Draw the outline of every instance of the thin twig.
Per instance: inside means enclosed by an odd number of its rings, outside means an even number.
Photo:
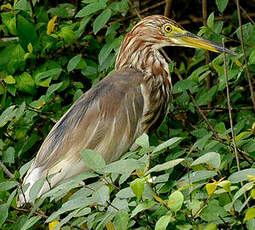
[[[213,127],[211,123],[207,118],[204,113],[200,108],[196,100],[193,95],[190,91],[190,90],[187,89],[186,91],[189,96],[190,97],[198,112],[199,112],[203,119],[206,123],[209,128],[212,132],[214,136],[217,140],[221,140],[220,139],[217,133]],[[180,80],[184,80],[183,79],[179,72],[177,68],[175,66],[175,72]]]
[[[202,0],[202,11],[203,25],[206,26],[207,26],[207,0]],[[206,60],[205,58],[205,63],[207,66],[210,62],[210,57],[208,49],[206,52],[205,50],[205,54]],[[206,78],[206,81],[207,89],[210,90],[210,84],[211,86],[210,80],[210,76],[209,74]],[[208,102],[208,107],[210,108],[211,106],[211,102]]]
[[[244,8],[239,5],[241,10],[245,16],[249,19],[252,24],[255,25],[255,22],[254,21],[247,12]],[[237,2],[234,1],[236,5],[237,5]]]
[[[169,17],[172,4],[172,0],[166,0],[166,5],[164,11],[164,16]]]
[[[189,96],[194,104],[197,110],[200,114],[208,126],[209,128],[212,132],[214,136],[217,140],[221,140],[220,139],[217,133],[210,122],[207,118],[203,112],[200,108],[192,93],[187,89],[186,91]],[[169,62],[171,62],[171,60],[163,49],[160,49],[160,51],[164,56],[167,60]],[[179,79],[179,80],[183,80],[182,76],[180,75],[179,71],[176,66],[174,68],[175,72],[177,75]]]
[[[255,99],[254,92],[252,84],[251,76],[250,71],[248,64],[246,53],[244,45],[243,36],[242,24],[241,19],[240,7],[239,0],[236,0],[237,10],[239,24],[240,32],[240,38],[242,50],[244,57],[245,64],[248,80],[250,90],[250,94],[253,105],[253,108],[255,112]]]
[[[0,161],[0,166],[3,170],[4,172],[9,178],[13,178],[14,176],[14,174],[10,172],[8,168],[3,164],[1,160]]]
[[[228,74],[226,64],[226,54],[224,50],[225,50],[225,45],[224,38],[222,38],[223,51],[224,63],[224,73],[225,77],[226,85],[227,101],[228,105],[229,119],[231,132],[232,136],[232,140],[234,149],[235,157],[238,171],[240,171],[240,164],[239,159],[238,152],[236,144],[234,129],[233,125],[233,121],[231,107],[230,94],[228,82]],[[247,196],[245,192],[244,195],[245,200],[247,200]],[[241,186],[243,187],[243,182],[241,182]],[[247,206],[249,206],[248,203]]]
[[[227,53],[223,52],[224,62],[224,72],[226,84],[226,88],[227,98],[228,108],[230,124],[231,131],[233,144],[235,155],[237,166],[238,171],[240,171],[240,164],[238,156],[238,152],[235,139],[235,135],[233,125],[232,111],[230,98],[230,94],[228,82],[228,74],[226,64],[226,54]],[[223,51],[225,49],[225,45],[224,38],[222,38]]]

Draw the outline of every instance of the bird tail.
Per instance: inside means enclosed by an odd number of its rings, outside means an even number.
[[[39,167],[35,168],[31,167],[27,173],[27,174],[24,179],[22,186],[22,191],[19,195],[17,201],[17,206],[20,207],[26,203],[34,204],[30,196],[30,193],[31,189],[36,182],[42,178],[46,176],[46,169],[45,171],[44,167]],[[45,182],[42,188],[37,195],[36,198],[40,197],[41,194],[49,190],[51,186],[47,186],[47,182],[46,184]]]

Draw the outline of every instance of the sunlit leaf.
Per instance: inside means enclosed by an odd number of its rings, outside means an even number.
[[[170,209],[175,212],[179,211],[181,208],[184,200],[184,196],[183,196],[182,192],[181,192],[177,190],[178,191],[173,192],[168,198],[168,200],[167,204]]]
[[[161,217],[160,218],[156,223],[155,228],[155,230],[165,230],[171,219],[171,216],[170,215],[166,215]]]
[[[132,190],[136,196],[138,200],[140,200],[142,196],[143,195],[145,182],[143,178],[136,178],[135,180],[131,182],[130,186]]]
[[[55,25],[56,18],[57,20],[57,15],[55,16],[51,19],[49,21],[47,25],[47,34],[50,35],[54,30],[56,23]]]

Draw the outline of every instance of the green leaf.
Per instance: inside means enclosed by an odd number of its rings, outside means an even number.
[[[228,0],[216,0],[216,4],[218,9],[222,14],[226,8],[227,4],[228,4]]]
[[[144,148],[149,148],[149,136],[145,133],[144,132],[141,136],[136,139],[135,143],[140,146]]]
[[[41,219],[41,216],[34,216],[32,217],[26,221],[20,230],[26,230],[30,228]]]
[[[17,31],[19,38],[20,43],[22,46],[24,50],[26,50],[29,43],[31,43],[33,46],[35,48],[39,40],[37,35],[36,28],[36,24],[33,23],[29,21],[20,14],[18,14],[17,17]]]
[[[140,200],[142,196],[143,195],[145,182],[143,178],[136,178],[135,180],[131,182],[130,186],[132,190],[136,196],[138,200]]]
[[[21,179],[23,177],[30,167],[33,162],[33,159],[31,160],[22,166],[19,171]]]
[[[11,121],[14,117],[16,112],[15,105],[13,105],[4,110],[0,116],[0,127],[2,127],[9,121]]]
[[[169,215],[165,215],[161,217],[160,218],[156,223],[155,228],[155,230],[163,230],[167,229],[167,225],[168,225],[171,219],[171,216]]]
[[[14,147],[10,146],[10,148],[9,146],[5,152],[4,152],[2,160],[3,160],[3,162],[11,164],[14,163],[15,154],[15,150]]]
[[[173,93],[175,94],[179,93],[184,92],[189,89],[190,91],[195,85],[196,87],[196,82],[192,81],[194,80],[187,79],[183,79],[185,80],[181,80],[176,83],[173,88]]]
[[[114,221],[114,223],[113,221],[115,227],[117,228],[115,229],[122,230],[127,230],[128,228],[129,216],[128,212],[124,210],[120,210],[115,216]]]
[[[86,207],[95,202],[92,199],[85,196],[81,197],[78,197],[80,198],[70,200],[64,203],[60,209],[50,215],[46,221],[46,223],[48,223],[54,220],[60,215],[68,211],[72,211],[72,210]]]
[[[14,77],[10,75],[7,75],[4,79],[4,81],[8,84],[15,84],[16,82],[16,81]]]
[[[22,92],[33,94],[35,93],[35,85],[34,80],[30,74],[26,72],[23,72],[21,75],[15,76],[17,83],[17,89]]]
[[[25,53],[24,49],[22,48],[20,44],[9,44],[8,46],[0,51],[0,71],[3,70],[7,71],[8,74],[15,74],[13,73],[17,70],[21,70],[24,71],[25,63],[24,57]]]
[[[183,196],[182,192],[181,192],[177,190],[177,191],[174,192],[169,196],[167,204],[170,209],[175,212],[179,211],[181,208],[184,200],[184,196]]]
[[[96,171],[97,171],[105,166],[105,162],[101,154],[95,151],[89,149],[85,149],[81,151],[81,155],[85,164],[87,167]]]
[[[143,202],[138,204],[134,210],[132,211],[130,219],[131,218],[132,218],[139,213],[143,211],[151,208],[155,206],[156,204],[156,202],[152,200],[147,200]]]
[[[249,57],[249,63],[250,65],[255,63],[255,50],[252,50],[252,51]]]
[[[202,211],[199,216],[204,220],[208,222],[216,222],[223,220],[221,219],[229,215],[225,209],[221,206],[218,200],[209,200],[208,205],[203,208]]]
[[[244,222],[245,221],[247,221],[252,219],[255,218],[255,208],[249,208],[245,214]]]
[[[100,170],[100,172],[105,173],[112,173],[123,174],[127,174],[133,172],[135,170],[140,168],[140,165],[138,161],[134,159],[127,159],[125,160],[120,160],[109,164],[105,166],[105,167]]]
[[[209,28],[213,28],[214,22],[214,12],[212,12],[209,16],[207,20],[207,24]]]
[[[173,137],[175,138],[172,138],[164,142],[156,147],[155,148],[152,152],[152,154],[156,153],[160,151],[169,147],[177,142],[183,138],[177,137]]]
[[[152,172],[157,172],[170,169],[171,168],[172,168],[180,163],[185,160],[184,158],[181,158],[173,160],[163,163],[164,164],[159,164],[152,168],[150,170],[146,172],[146,176],[147,175]]]
[[[30,14],[31,17],[32,11],[29,1],[25,0],[19,0],[15,2],[14,7],[15,10],[21,10],[26,12]]]
[[[106,6],[106,1],[104,0],[100,0],[95,2],[94,2],[84,7],[77,13],[76,17],[82,17],[87,16],[96,12],[100,10],[105,8]]]
[[[99,64],[102,65],[107,58],[109,56],[113,49],[113,47],[112,43],[106,43],[102,48],[99,53],[98,57],[99,61]]]
[[[64,28],[63,26],[58,34],[61,38],[63,38],[66,44],[69,44],[73,42],[78,38],[76,34],[73,30],[73,27],[71,26],[64,26]]]
[[[97,203],[97,204],[104,205],[105,205],[107,200],[109,200],[109,187],[105,185],[102,186],[98,189],[96,191],[93,195],[92,197],[93,201]]]
[[[8,216],[8,211],[9,207],[8,204],[4,203],[6,204],[1,204],[0,207],[0,225],[1,227],[3,223],[4,223]],[[1,183],[0,185],[0,190],[1,188]]]
[[[185,176],[180,179],[180,181],[184,180],[191,184],[202,180],[206,180],[206,179],[214,177],[214,176],[218,174],[217,173],[216,171],[204,170],[198,170],[200,171],[196,171],[191,173],[186,174]]]
[[[55,68],[48,70],[44,72],[41,72],[35,75],[35,81],[36,85],[41,86],[48,87],[50,82],[47,82],[46,86],[45,83],[44,85],[45,81],[45,80],[50,79],[50,81],[53,77],[58,76],[59,76],[62,71],[62,69],[60,68]]]
[[[49,88],[47,90],[46,95],[46,99],[50,97],[50,96],[62,86],[63,82],[59,82],[61,83],[57,83],[49,86]]]
[[[203,155],[194,161],[191,165],[192,166],[205,163],[211,166],[216,169],[218,169],[220,166],[221,161],[220,158],[220,154],[215,152],[210,152],[208,153],[207,153]]]
[[[236,172],[229,176],[228,180],[229,180],[233,183],[237,183],[251,179],[249,177],[249,175],[254,176],[255,176],[255,170],[254,168],[250,168],[248,169],[241,170],[237,172]]]
[[[80,54],[75,56],[68,62],[67,68],[68,72],[70,72],[75,69],[81,60],[82,59],[82,55]]]
[[[103,28],[103,26],[107,23],[111,16],[111,10],[109,9],[105,9],[95,20],[93,24],[93,30],[94,34],[97,34],[98,31]]]
[[[30,190],[29,195],[31,200],[34,201],[35,201],[35,200],[38,196],[38,195],[40,192],[43,186],[46,181],[46,177],[45,179],[44,177],[40,179],[34,183]]]
[[[18,185],[19,183],[15,181],[4,181],[6,182],[1,182],[0,185],[0,192],[9,190]]]

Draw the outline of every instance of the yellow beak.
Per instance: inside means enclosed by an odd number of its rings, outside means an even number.
[[[182,31],[181,33],[175,33],[175,35],[178,41],[180,46],[183,46],[197,48],[211,51],[215,52],[222,53],[224,52],[228,54],[237,55],[235,52],[225,48],[223,48],[223,46],[210,41],[198,36],[186,31]]]

